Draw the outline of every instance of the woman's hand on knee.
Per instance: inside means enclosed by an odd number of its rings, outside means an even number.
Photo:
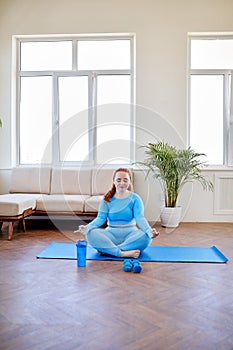
[[[79,227],[79,231],[82,231],[80,232],[85,233],[85,231],[87,227],[87,225],[80,225]]]
[[[78,229],[79,230],[75,230],[74,233],[78,233],[85,236],[85,231],[87,227],[87,225],[80,225]]]
[[[151,238],[153,239],[157,237],[158,235],[159,237],[159,232],[154,228],[152,228],[152,234]]]

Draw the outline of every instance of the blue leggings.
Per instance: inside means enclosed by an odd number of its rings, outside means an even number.
[[[101,229],[99,228],[90,230],[86,235],[89,244],[100,252],[109,254],[114,256],[121,257],[121,251],[126,251],[139,249],[141,251],[145,249],[145,248],[149,246],[152,240],[146,233],[134,226],[131,227],[118,228],[108,227],[105,229]]]

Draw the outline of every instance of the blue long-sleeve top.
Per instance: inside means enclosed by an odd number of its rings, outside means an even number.
[[[101,226],[107,221],[108,226],[115,225],[128,225],[135,224],[144,232],[150,237],[152,236],[152,230],[147,220],[144,215],[144,206],[142,200],[139,195],[133,192],[130,192],[129,196],[125,198],[116,198],[114,195],[110,201],[111,202],[107,202],[103,199],[101,200],[97,217],[93,221],[87,225],[87,231]]]

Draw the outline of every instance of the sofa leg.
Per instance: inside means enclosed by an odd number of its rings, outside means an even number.
[[[26,223],[24,218],[22,219],[23,231],[26,232]]]
[[[9,241],[12,240],[14,225],[14,223],[13,222],[9,222],[8,231],[8,239]]]
[[[22,229],[25,233],[26,231],[26,226],[25,219],[23,218],[21,219],[19,219],[18,224],[18,229]]]

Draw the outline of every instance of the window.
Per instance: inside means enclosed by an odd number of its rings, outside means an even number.
[[[133,162],[134,146],[133,133],[134,119],[133,109],[134,99],[134,36],[123,35],[119,36],[92,36],[52,37],[18,37],[16,41],[17,45],[18,79],[17,89],[18,103],[18,164],[56,164],[60,163],[73,164],[129,164]]]
[[[228,37],[214,36],[210,37],[200,36],[190,36],[190,98],[189,102],[190,118],[190,146],[200,153],[206,153],[208,164],[213,165],[218,165],[233,166],[233,154],[232,150],[233,138],[233,81],[232,77],[233,71],[233,37]]]

